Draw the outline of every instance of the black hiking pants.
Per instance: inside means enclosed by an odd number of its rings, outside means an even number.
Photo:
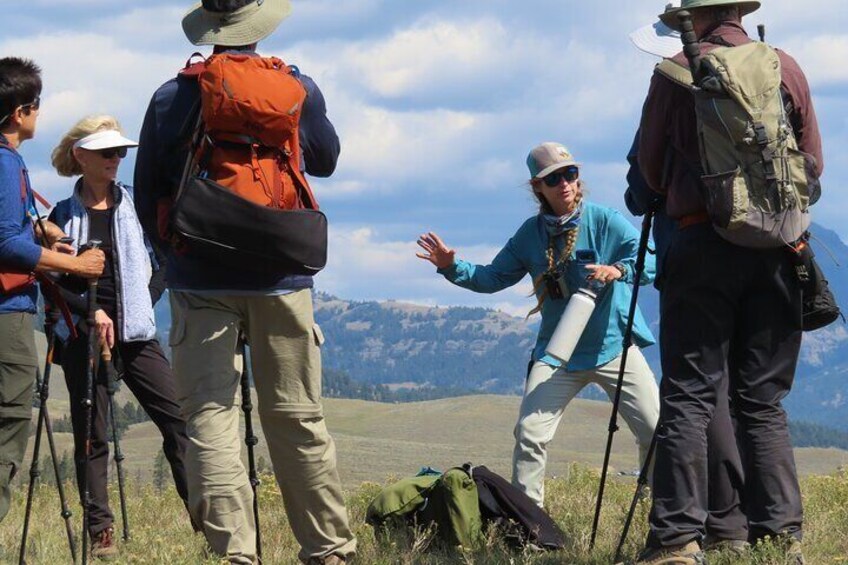
[[[708,510],[708,451],[707,430],[715,411],[722,381],[726,379],[738,426],[738,439],[745,473],[744,500],[752,541],[767,535],[790,534],[800,538],[802,519],[801,497],[785,412],[781,403],[791,388],[801,341],[801,294],[785,249],[757,250],[735,246],[722,239],[709,224],[699,224],[676,232],[666,259],[664,284],[661,295],[661,349],[663,376],[660,389],[661,403],[654,479],[654,495],[648,544],[655,547],[682,544],[703,538]]]
[[[124,369],[123,380],[162,434],[164,454],[170,465],[176,488],[183,501],[187,501],[187,484],[184,459],[188,441],[185,422],[180,413],[170,366],[158,342],[152,340],[143,342],[117,342],[112,354],[120,357]],[[91,454],[87,468],[89,489],[91,499],[89,533],[93,536],[113,524],[114,517],[108,502],[107,481],[111,432],[107,419],[108,405],[108,391],[105,366],[101,360],[95,382],[92,421],[92,433]],[[80,498],[83,498],[83,468],[85,464],[86,412],[83,403],[86,393],[88,336],[80,331],[80,337],[67,343],[63,349],[61,360],[70,396],[71,417],[74,435],[74,458]]]
[[[707,430],[708,466],[708,514],[706,522],[706,536],[714,540],[748,540],[748,524],[743,505],[744,471],[736,437],[736,427],[729,396],[729,379],[725,378],[720,381],[718,385],[715,408]]]

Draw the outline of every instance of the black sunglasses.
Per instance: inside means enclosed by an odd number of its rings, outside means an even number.
[[[555,171],[547,175],[542,179],[547,186],[551,188],[558,186],[562,178],[569,183],[573,182],[579,178],[579,169],[575,166],[569,166],[569,167]]]
[[[116,148],[110,148],[99,150],[98,152],[101,157],[105,159],[113,159],[116,155],[120,158],[125,158],[128,152],[127,147],[118,147]]]
[[[28,103],[21,106],[21,109],[25,111],[34,110],[38,110],[40,107],[40,96],[36,96],[33,102]]]

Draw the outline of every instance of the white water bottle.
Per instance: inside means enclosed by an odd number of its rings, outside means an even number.
[[[556,358],[564,364],[569,361],[595,307],[597,294],[591,290],[584,288],[580,288],[571,296],[552,336],[546,348],[546,353]]]

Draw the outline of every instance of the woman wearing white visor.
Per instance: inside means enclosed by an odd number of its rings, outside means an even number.
[[[157,340],[153,309],[164,288],[164,272],[159,268],[135,212],[130,188],[115,180],[121,160],[137,143],[124,137],[116,120],[110,116],[95,116],[82,119],[62,139],[51,155],[53,164],[60,176],[79,176],[71,196],[57,204],[50,218],[81,246],[91,240],[100,240],[107,262],[97,285],[96,329],[102,343],[108,345],[124,381],[162,433],[164,452],[170,464],[178,492],[184,501],[188,497],[183,459],[187,443],[184,420],[180,414],[170,366]],[[95,382],[91,451],[87,468],[90,505],[89,533],[92,538],[92,556],[108,557],[117,553],[113,538],[113,515],[109,507],[107,489],[108,450],[107,429],[108,386],[106,366],[101,362]],[[77,339],[66,338],[61,357],[70,396],[71,416],[74,434],[74,456],[80,493],[85,462],[86,416],[83,401],[85,397],[88,350],[86,331],[79,331]],[[85,324],[87,305],[84,295],[66,296],[78,324]],[[56,335],[68,336],[67,328],[60,322]]]

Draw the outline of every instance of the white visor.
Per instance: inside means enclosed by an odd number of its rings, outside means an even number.
[[[682,44],[679,32],[672,29],[660,21],[656,23],[644,26],[632,32],[629,36],[634,45],[639,49],[647,53],[664,58],[671,58],[682,51]]]
[[[74,148],[80,148],[88,150],[97,150],[124,147],[137,147],[138,143],[124,137],[121,133],[116,130],[103,130],[91,134],[79,140],[74,143]]]

